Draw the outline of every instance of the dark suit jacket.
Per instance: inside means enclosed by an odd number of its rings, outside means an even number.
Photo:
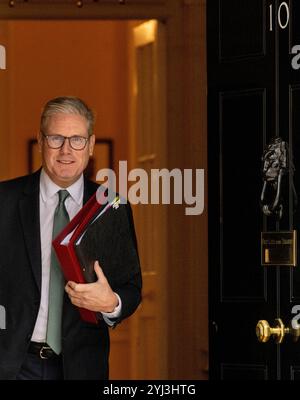
[[[0,379],[15,379],[25,357],[38,314],[41,295],[41,258],[39,204],[39,183],[40,171],[31,175],[0,183],[0,304],[6,308],[6,330],[0,329]],[[109,336],[108,327],[103,320],[97,325],[93,325],[81,320],[77,307],[73,306],[65,292],[63,309],[62,346],[65,379],[108,379]],[[122,314],[116,323],[127,317],[134,312],[141,300],[141,280],[140,267],[138,273],[122,287],[114,289],[122,299]],[[85,180],[84,191],[84,203],[95,192],[98,186],[92,182]],[[136,244],[131,209],[127,206],[133,237]]]

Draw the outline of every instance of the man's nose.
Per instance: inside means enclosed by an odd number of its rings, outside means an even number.
[[[60,147],[60,152],[65,153],[69,153],[73,150],[72,149],[70,145],[69,139],[65,138],[64,142],[61,148]]]

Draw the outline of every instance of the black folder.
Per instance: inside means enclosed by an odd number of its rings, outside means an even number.
[[[127,282],[133,275],[139,271],[139,261],[136,244],[136,240],[131,218],[129,205],[116,203],[115,206],[108,207],[108,209],[100,208],[98,213],[89,222],[81,236],[74,243],[74,249],[83,272],[86,282],[90,283],[96,281],[96,276],[94,270],[94,261],[98,261],[110,285],[113,289]]]

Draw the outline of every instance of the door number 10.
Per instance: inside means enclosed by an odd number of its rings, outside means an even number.
[[[289,22],[290,15],[289,8],[288,4],[286,2],[282,2],[278,8],[277,16],[279,27],[282,29],[284,29],[288,26]],[[269,30],[273,32],[273,6],[272,3],[269,7],[269,26],[270,26]]]

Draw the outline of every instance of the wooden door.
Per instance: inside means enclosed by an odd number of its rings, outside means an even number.
[[[166,278],[167,263],[166,258],[167,237],[166,232],[166,211],[164,206],[156,204],[150,204],[151,198],[151,168],[163,168],[165,164],[166,119],[165,110],[165,39],[164,25],[156,20],[150,20],[140,23],[135,23],[133,29],[134,63],[133,100],[133,110],[135,125],[132,130],[133,150],[133,167],[143,169],[149,178],[148,185],[148,194],[135,210],[135,220],[143,278],[143,296],[142,304],[132,319],[131,329],[132,351],[132,378],[137,379],[162,379],[166,377],[167,369],[167,349],[166,298],[167,283]]]

